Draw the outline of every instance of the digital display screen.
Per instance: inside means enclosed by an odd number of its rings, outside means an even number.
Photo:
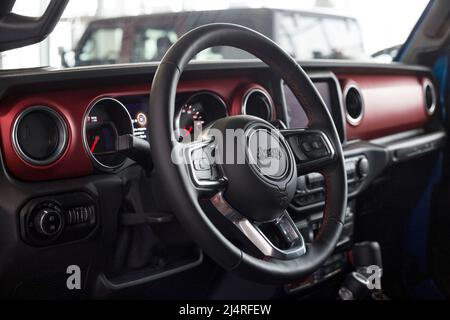
[[[285,83],[284,85],[284,91],[288,117],[287,121],[287,125],[291,128],[304,128],[308,126],[309,121],[304,109],[291,90]],[[327,107],[331,114],[333,114],[331,93],[330,86],[329,82],[323,81],[318,81],[313,83],[314,84],[325,103]]]
[[[143,95],[141,96],[129,96],[120,98],[120,100],[125,106],[129,113],[132,120],[133,126],[133,134],[137,137],[148,140],[147,128],[148,120],[147,109],[148,111],[149,97],[144,95]]]

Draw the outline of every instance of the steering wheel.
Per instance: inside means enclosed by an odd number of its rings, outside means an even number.
[[[342,148],[336,129],[329,112],[310,79],[297,62],[275,43],[263,35],[250,29],[232,24],[215,23],[196,28],[183,36],[170,48],[161,61],[154,77],[150,93],[149,128],[153,162],[164,192],[172,197],[170,206],[181,224],[198,245],[223,268],[235,271],[245,278],[264,283],[280,284],[295,280],[312,273],[331,255],[336,246],[342,230],[347,196],[347,187]],[[230,46],[249,52],[267,64],[289,87],[305,110],[309,120],[308,128],[279,130],[264,120],[246,115],[232,116],[218,120],[203,130],[199,139],[189,142],[181,142],[174,127],[175,100],[177,87],[181,74],[190,60],[201,51],[212,46]],[[306,243],[286,210],[296,191],[297,176],[319,171],[325,178],[325,203],[323,221],[320,231],[312,243]],[[233,158],[233,152],[239,153],[242,149],[243,162]],[[228,132],[240,132],[240,137],[230,136]],[[225,236],[225,230],[234,232],[233,237]],[[235,161],[222,161],[229,158]]]

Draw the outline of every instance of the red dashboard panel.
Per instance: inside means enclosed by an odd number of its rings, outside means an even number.
[[[372,139],[404,131],[421,127],[427,122],[429,118],[424,103],[423,88],[422,79],[414,75],[366,75],[338,74],[338,78],[341,84],[342,89],[345,93],[345,88],[350,85],[355,84],[359,87],[363,97],[364,105],[364,115],[359,125],[354,126],[347,123],[347,140],[360,139]]]
[[[84,148],[82,126],[85,113],[90,104],[99,98],[107,96],[112,97],[125,95],[144,94],[149,93],[150,84],[142,85],[102,86],[91,88],[57,90],[36,94],[8,96],[1,101],[0,120],[0,133],[5,164],[11,174],[18,179],[29,181],[39,181],[78,177],[88,175],[93,172],[93,165]],[[58,160],[47,166],[34,166],[23,160],[17,154],[13,147],[11,138],[14,121],[24,109],[38,105],[48,106],[61,114],[67,123],[69,133],[68,137],[69,141],[65,152]],[[227,78],[209,81],[187,81],[179,83],[178,92],[185,92],[203,90],[213,91],[219,95],[230,105],[236,89],[244,83],[250,83],[251,80],[244,78]]]
[[[93,102],[102,97],[111,97],[147,94],[150,89],[150,84],[141,84],[134,85],[101,85],[89,88],[79,86],[71,89],[47,91],[23,95],[17,94],[11,94],[2,99],[0,113],[0,134],[5,164],[9,172],[18,179],[30,181],[50,180],[77,177],[88,175],[93,172],[93,166],[90,158],[84,148],[82,126],[86,110]],[[347,123],[347,139],[372,139],[407,130],[422,127],[429,119],[424,104],[422,79],[415,74],[400,75],[354,74],[344,72],[336,74],[344,92],[347,85],[356,84],[362,93],[365,106],[364,117],[359,125],[354,126]],[[11,138],[13,123],[23,109],[37,105],[44,105],[52,108],[63,116],[69,129],[68,140],[68,145],[65,152],[57,161],[47,166],[34,166],[26,162],[19,157],[13,147]],[[239,114],[244,93],[251,87],[261,88],[250,76],[238,77],[232,76],[225,78],[214,78],[206,80],[186,80],[181,82],[178,87],[178,92],[189,92],[205,90],[213,91],[224,99],[228,106],[230,114]]]

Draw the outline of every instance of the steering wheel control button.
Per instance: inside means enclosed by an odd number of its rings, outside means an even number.
[[[207,186],[215,184],[220,185],[219,176],[219,172],[217,167],[214,163],[209,157],[208,154],[212,154],[210,151],[213,146],[209,144],[201,145],[190,150],[190,158],[189,162],[192,169],[191,172],[193,176],[195,184],[200,187],[203,186]]]
[[[313,160],[328,156],[330,153],[323,139],[325,139],[319,134],[313,134],[303,137],[299,137],[300,143],[303,151],[308,159],[312,159]]]
[[[197,171],[208,171],[211,169],[210,166],[208,159],[204,158],[200,158],[202,159],[195,159],[193,163],[194,165],[194,169]]]
[[[334,149],[327,136],[322,131],[303,129],[288,129],[286,130],[282,130],[282,134],[285,136],[291,147],[297,161],[297,169],[301,172],[311,172],[310,170],[313,166],[333,159],[335,155]]]

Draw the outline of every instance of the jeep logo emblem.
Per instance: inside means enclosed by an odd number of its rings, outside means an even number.
[[[258,147],[257,157],[258,161],[263,161],[268,160],[274,158],[272,159],[280,160],[282,157],[282,153],[280,149],[278,148],[270,148]]]
[[[288,163],[285,152],[278,136],[265,129],[258,129],[249,134],[248,151],[251,165],[252,163],[258,171],[258,173],[267,178],[272,179],[281,179],[285,174],[288,167]]]

